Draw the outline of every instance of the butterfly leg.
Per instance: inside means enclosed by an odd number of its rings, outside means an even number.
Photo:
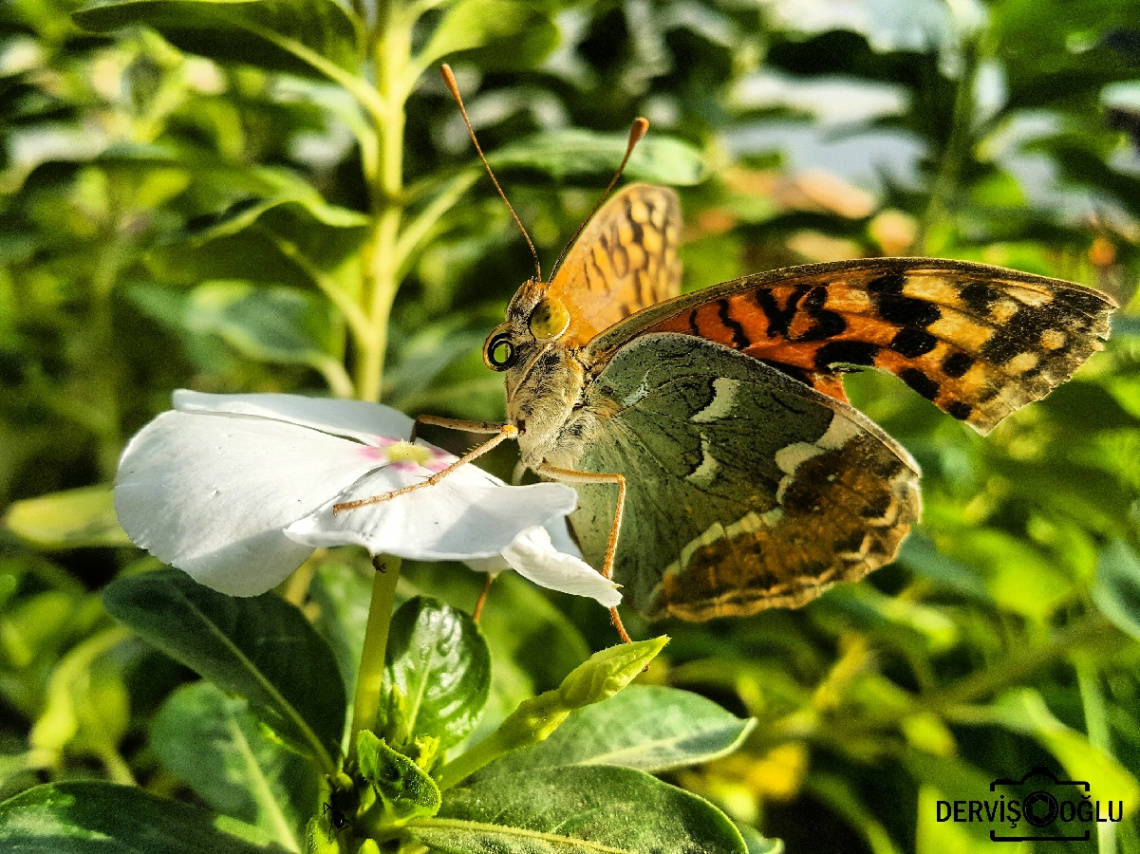
[[[488,573],[486,581],[474,607],[472,614],[472,620],[478,624],[492,585],[498,576],[498,573]]]
[[[545,464],[541,464],[534,469],[536,473],[566,483],[614,484],[618,485],[618,498],[601,573],[607,579],[612,578],[614,564],[626,497],[626,481],[624,476],[618,473],[600,473],[584,472],[552,466]],[[616,606],[610,609],[611,619],[623,642],[628,643],[632,642],[622,622]]]
[[[485,454],[504,441],[517,438],[518,428],[510,424],[499,425],[498,434],[468,452],[446,468],[432,475],[424,481],[381,495],[333,505],[333,514],[344,511],[384,502],[399,496],[437,483],[453,471]]]

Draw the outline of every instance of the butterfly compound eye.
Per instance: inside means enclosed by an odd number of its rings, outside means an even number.
[[[488,367],[496,371],[504,371],[513,366],[517,358],[517,352],[507,333],[501,333],[488,340],[484,350],[484,360]]]
[[[570,319],[570,312],[563,303],[556,299],[542,299],[534,309],[529,319],[529,329],[537,340],[551,340],[561,335],[569,325]]]

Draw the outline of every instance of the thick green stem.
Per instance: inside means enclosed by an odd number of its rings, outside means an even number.
[[[408,73],[411,60],[411,33],[413,21],[396,2],[381,4],[377,24],[377,35],[373,53],[376,63],[376,90],[378,98],[376,174],[371,177],[370,196],[375,223],[364,251],[365,277],[362,306],[369,319],[369,334],[361,344],[355,371],[357,397],[367,400],[379,400],[387,342],[387,328],[392,306],[399,283],[399,267],[396,249],[404,212],[403,157],[406,100],[410,92]]]
[[[373,731],[377,730],[389,628],[395,604],[395,594],[401,565],[399,558],[385,556],[374,559],[373,563],[377,570],[374,576],[370,606],[354,701],[350,748],[350,756],[354,757],[358,734],[363,730]]]

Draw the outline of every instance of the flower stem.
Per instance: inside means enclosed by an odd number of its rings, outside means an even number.
[[[354,758],[358,734],[363,730],[375,731],[377,727],[389,629],[395,603],[395,594],[401,565],[399,557],[379,556],[372,560],[376,570],[373,581],[372,594],[354,701],[352,728],[349,750],[350,758]]]

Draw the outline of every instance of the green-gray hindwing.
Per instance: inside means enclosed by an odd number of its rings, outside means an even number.
[[[624,586],[625,601],[651,617],[673,614],[690,620],[752,613],[768,606],[801,606],[838,580],[856,579],[892,559],[919,510],[918,468],[902,448],[860,413],[758,361],[714,343],[682,334],[645,334],[620,348],[586,391],[585,408],[599,415],[601,426],[573,467],[584,472],[624,474],[628,490],[615,565],[615,579]],[[580,503],[571,520],[589,562],[600,567],[616,505],[615,485],[579,485]]]

